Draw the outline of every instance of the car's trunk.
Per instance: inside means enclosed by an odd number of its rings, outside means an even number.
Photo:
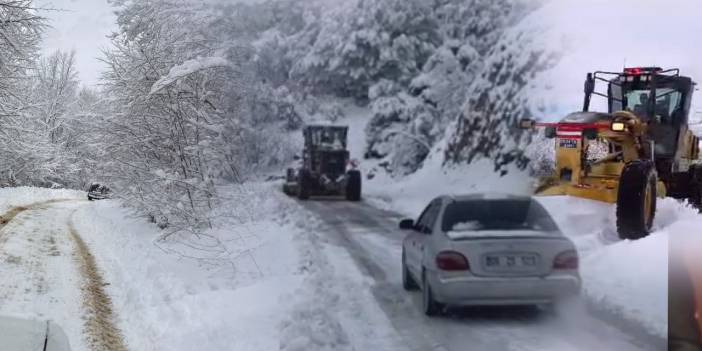
[[[555,257],[559,254],[574,249],[570,241],[561,236],[550,235],[537,232],[503,232],[492,235],[488,232],[482,232],[481,235],[468,236],[452,240],[451,246],[455,250],[464,254],[469,261],[471,273],[478,276],[504,277],[525,276],[545,276],[552,272]]]

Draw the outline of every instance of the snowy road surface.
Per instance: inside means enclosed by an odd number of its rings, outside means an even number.
[[[300,201],[286,197],[272,184],[249,184],[242,196],[256,201],[230,205],[249,208],[248,216],[216,233],[222,244],[211,246],[214,251],[202,251],[211,241],[187,237],[171,241],[154,241],[163,233],[153,224],[134,216],[117,201],[86,202],[82,192],[69,193],[36,189],[0,189],[0,307],[0,314],[53,320],[64,328],[74,350],[213,350],[280,351],[427,350],[501,350],[514,351],[547,350],[664,350],[664,342],[627,324],[623,330],[612,326],[620,324],[579,305],[555,315],[528,308],[487,308],[451,309],[448,317],[428,318],[421,313],[420,294],[401,290],[400,258],[402,234],[396,227],[399,215],[364,204],[329,200]],[[681,212],[672,203],[662,208],[660,227],[679,221]],[[616,252],[633,244],[624,242],[606,246]],[[657,246],[660,240],[646,240],[636,243]],[[598,247],[586,240],[579,248]]]
[[[464,308],[449,311],[450,316],[442,318],[426,318],[421,312],[421,302],[419,293],[408,293],[402,290],[400,268],[401,241],[404,236],[396,227],[400,216],[392,212],[383,211],[364,203],[353,203],[331,200],[317,200],[301,203],[305,208],[314,214],[323,224],[319,229],[331,245],[336,245],[348,252],[362,272],[372,279],[371,290],[376,301],[399,334],[407,350],[465,350],[468,345],[475,350],[653,350],[665,349],[664,341],[630,330],[626,333],[612,326],[579,304],[558,315],[551,315],[528,308]]]
[[[105,350],[124,350],[119,331],[112,326],[112,313],[109,299],[102,290],[104,285],[94,263],[90,261],[91,254],[82,242],[80,234],[72,228],[72,215],[79,208],[86,205],[87,201],[75,199],[58,199],[13,207],[2,215],[0,234],[0,274],[0,314],[7,315],[25,316],[56,321],[66,331],[74,350],[98,349]]]

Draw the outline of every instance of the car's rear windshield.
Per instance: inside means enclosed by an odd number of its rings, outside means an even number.
[[[442,221],[442,231],[447,232],[474,232],[499,230],[504,231],[521,231],[558,232],[558,227],[544,208],[536,201],[529,199],[497,199],[491,200],[479,199],[451,203],[446,208]]]

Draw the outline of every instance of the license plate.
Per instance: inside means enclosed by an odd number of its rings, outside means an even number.
[[[563,148],[573,148],[571,149],[577,148],[577,139],[560,139],[559,144],[560,147]]]
[[[526,268],[535,267],[537,264],[537,257],[534,255],[488,255],[485,259],[485,264],[487,268]]]

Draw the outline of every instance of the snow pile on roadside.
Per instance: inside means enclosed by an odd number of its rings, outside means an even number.
[[[581,258],[581,271],[584,296],[599,307],[626,318],[641,323],[649,333],[663,337],[667,336],[668,239],[702,226],[702,218],[696,210],[685,204],[672,199],[659,199],[656,219],[654,223],[654,232],[648,237],[634,241],[620,241],[617,236],[615,206],[588,200],[568,197],[541,197],[540,200],[554,217],[565,234],[571,238],[578,248]]]
[[[112,299],[118,322],[130,349],[207,350],[401,350],[396,333],[375,300],[370,279],[360,272],[347,252],[331,243],[320,223],[296,203],[280,194],[277,183],[245,184],[246,201],[225,204],[244,212],[237,225],[211,233],[223,247],[208,238],[184,240],[183,236],[165,243],[156,240],[162,233],[152,224],[138,218],[129,218],[129,212],[113,200],[97,202],[79,209],[73,216],[72,223],[91,249],[105,278],[111,284],[105,288]],[[217,253],[203,251],[209,243]],[[240,189],[231,192],[242,194]]]
[[[380,208],[393,210],[414,218],[418,216],[427,204],[434,198],[441,195],[452,195],[482,192],[528,194],[531,190],[531,179],[523,172],[513,167],[507,175],[501,176],[494,172],[494,165],[492,161],[485,159],[477,161],[469,165],[459,165],[448,168],[442,168],[437,154],[431,154],[427,160],[424,167],[417,172],[403,179],[395,179],[382,172],[378,172],[372,180],[366,180],[363,189],[365,198]]]
[[[187,251],[187,242],[172,243],[155,241],[162,233],[153,225],[140,218],[128,218],[131,214],[116,201],[102,201],[79,209],[72,218],[75,227],[91,249],[109,285],[106,289],[112,300],[118,319],[118,326],[123,330],[129,349],[140,350],[166,349],[171,350],[270,350],[278,349],[278,324],[289,312],[289,303],[284,296],[299,286],[302,278],[296,270],[298,255],[292,242],[294,233],[299,229],[289,224],[277,222],[276,216],[289,210],[276,200],[269,185],[247,185],[251,194],[245,202],[226,204],[235,208],[254,207],[258,216],[216,233],[222,246],[212,246],[220,255],[220,261],[212,261],[213,253],[206,250],[204,244],[194,237],[190,243],[194,247]],[[202,241],[209,243],[211,238],[202,237]]]
[[[334,236],[320,235],[322,233],[334,233],[311,214],[301,212],[296,214],[297,225],[304,229],[296,235],[296,244],[303,259],[300,263],[300,270],[305,273],[305,279],[298,289],[288,296],[294,304],[293,313],[281,323],[281,336],[280,349],[284,351],[296,351],[317,350],[321,351],[366,350],[405,350],[407,346],[401,345],[399,337],[373,295],[373,280],[361,272],[347,251],[342,247],[334,245]]]
[[[63,189],[58,190],[54,189],[31,187],[12,187],[10,188],[0,188],[0,213],[4,212],[13,207],[20,206],[26,206],[45,201],[69,199],[71,200],[86,199],[87,193],[83,191]]]

